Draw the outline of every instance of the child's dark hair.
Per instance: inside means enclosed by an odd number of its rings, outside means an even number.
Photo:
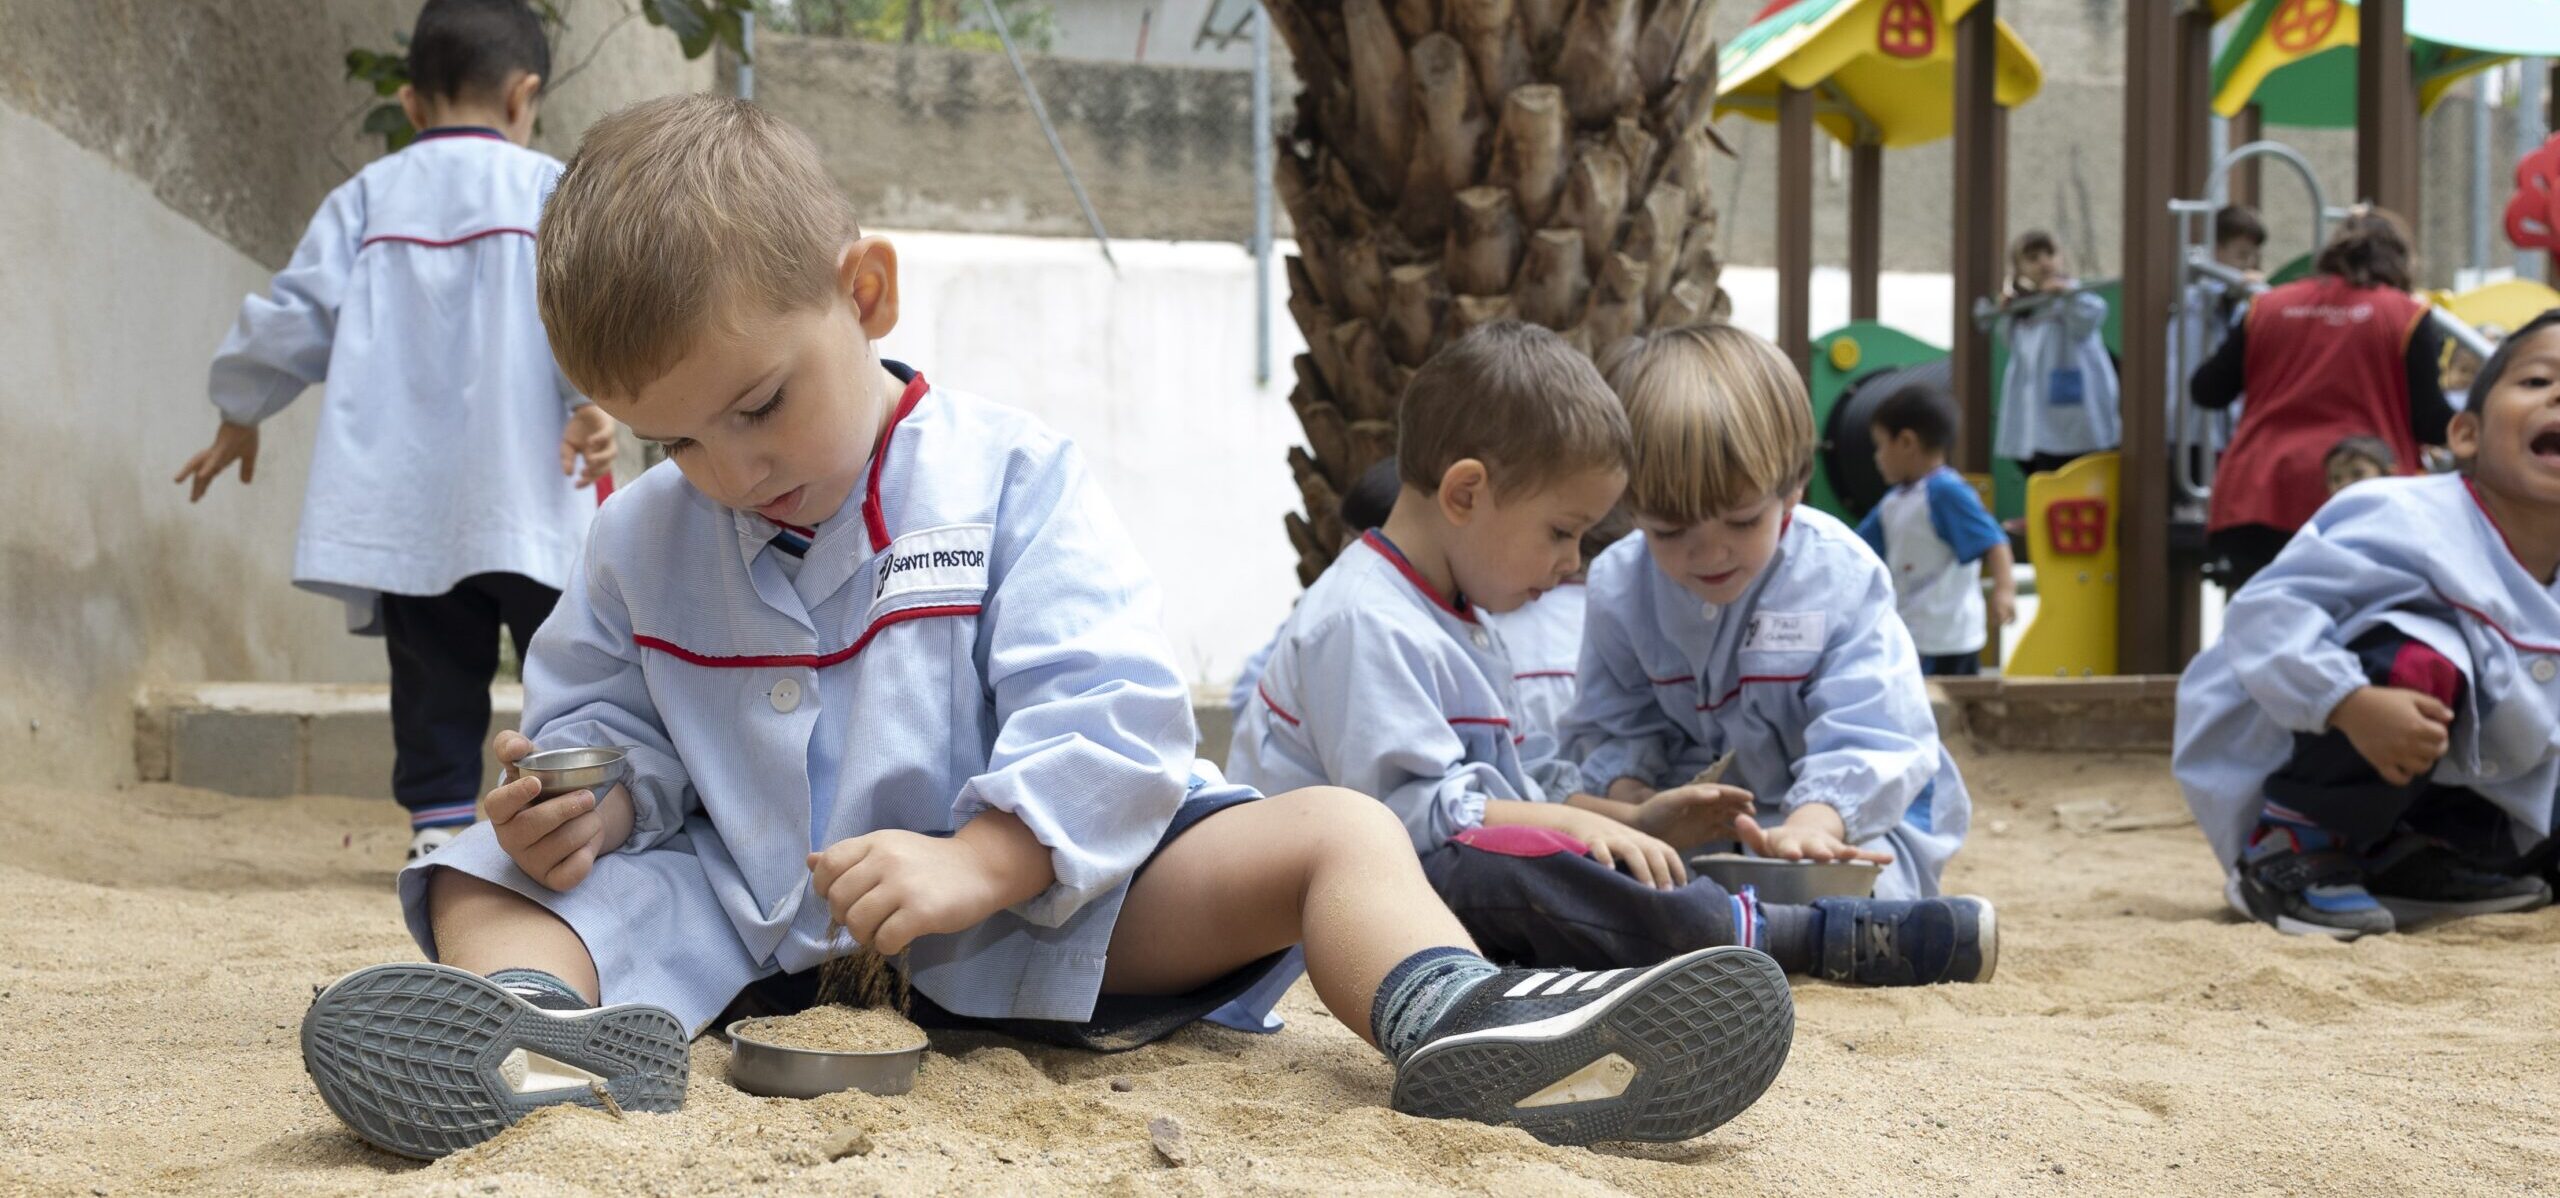
[[[2361,206],[2343,219],[2315,260],[2314,272],[2341,277],[2356,289],[2386,286],[2407,292],[2412,285],[2411,252],[2407,227],[2401,217],[2385,209]]]
[[[409,46],[408,65],[411,86],[421,95],[441,100],[498,95],[517,71],[548,80],[551,71],[550,48],[538,14],[526,0],[427,0],[416,19]]]
[[[2255,246],[2263,246],[2267,239],[2267,231],[2259,216],[2250,206],[2231,203],[2219,209],[2213,219],[2213,239],[2216,246],[2243,239]]]
[[[2538,332],[2560,327],[2560,307],[2544,311],[2523,325],[2501,343],[2477,372],[2468,390],[2470,408],[2477,410],[2509,367],[2519,345]]]
[[[1907,432],[1914,433],[1922,447],[1933,452],[1944,450],[1955,438],[1958,421],[1952,402],[1938,389],[1926,383],[1911,383],[1892,393],[1879,403],[1870,417],[1870,424],[1883,430],[1888,437]]]
[[[1382,526],[1392,510],[1401,486],[1396,458],[1391,456],[1369,466],[1340,499],[1337,511],[1344,525],[1355,533]]]
[[[2387,443],[2376,437],[2358,435],[2342,438],[2323,456],[2324,471],[2343,459],[2360,458],[2376,464],[2387,473],[2396,473],[2399,467],[2396,455]]]
[[[2053,235],[2045,230],[2030,230],[2019,237],[2013,245],[2011,255],[2013,261],[2020,260],[2032,255],[2041,254],[2049,255],[2058,252],[2058,244]]]

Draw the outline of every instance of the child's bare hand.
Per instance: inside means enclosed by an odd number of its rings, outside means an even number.
[[[1622,866],[1640,882],[1658,888],[1670,890],[1686,883],[1687,873],[1679,852],[1659,838],[1596,813],[1563,829],[1586,843],[1588,854],[1601,864],[1615,868]]]
[[[598,405],[590,403],[577,408],[568,421],[560,446],[560,461],[563,474],[577,476],[576,487],[585,488],[607,473],[617,455],[616,424]],[[583,472],[579,468],[580,458],[585,462]]]
[[[887,956],[903,952],[920,936],[962,931],[975,926],[1008,905],[1003,885],[973,848],[956,838],[939,838],[901,830],[884,830],[840,841],[807,858],[815,888],[854,941]]]
[[[2359,753],[2393,785],[2404,785],[2429,772],[2449,748],[2449,728],[2454,712],[2432,696],[2401,688],[2368,686],[2353,693],[2331,713],[2330,725],[2345,734]]]
[[[1737,840],[1752,854],[1773,859],[1833,862],[1867,862],[1881,866],[1891,864],[1894,859],[1890,853],[1862,849],[1846,841],[1841,834],[1813,822],[1799,823],[1793,820],[1766,829],[1753,817],[1745,815],[1736,819]]]
[[[1654,792],[1636,805],[1634,827],[1673,846],[1686,847],[1733,838],[1734,819],[1752,810],[1755,796],[1742,788],[1711,783],[1694,783]]]
[[[1996,591],[1990,597],[1991,616],[1994,622],[2002,627],[2012,625],[2016,622],[2017,614],[2015,593]]]
[[[597,858],[618,848],[629,835],[633,821],[628,790],[618,785],[603,799],[583,789],[537,803],[541,788],[538,778],[517,775],[489,792],[482,805],[503,850],[530,877],[553,890],[566,891],[587,878]],[[510,729],[497,734],[492,747],[501,763],[508,766],[535,750],[533,743]]]
[[[252,484],[259,445],[259,429],[253,425],[242,425],[224,421],[219,426],[212,444],[189,459],[172,481],[179,484],[193,483],[189,502],[199,502],[210,486],[235,460],[240,466],[240,480],[243,485]]]

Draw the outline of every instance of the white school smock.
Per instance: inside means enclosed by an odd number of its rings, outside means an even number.
[[[1798,505],[1771,561],[1734,604],[1707,606],[1656,568],[1641,531],[1614,545],[1591,566],[1579,695],[1562,731],[1568,739],[1591,738],[1581,780],[1596,795],[1622,776],[1659,788],[1684,784],[1730,750],[1736,759],[1724,782],[1752,791],[1764,824],[1813,801],[1838,809],[1852,843],[1896,856],[1877,881],[1877,897],[1910,898],[1937,894],[1942,870],[1969,830],[1970,800],[1954,762],[1941,745],[1913,644],[1894,608],[1894,593],[1883,566],[1856,534],[1832,516]]]
[[[2231,870],[2263,808],[2263,782],[2291,757],[2295,733],[2321,733],[2336,705],[2370,682],[2348,645],[2385,624],[2445,655],[2469,682],[2451,730],[2450,747],[2430,775],[2436,785],[2472,789],[2509,815],[2518,849],[2529,847],[2551,834],[2555,793],[2560,795],[2560,599],[2520,566],[2464,478],[2455,474],[2363,481],[2333,497],[2226,609],[2223,637],[2192,662],[2179,684],[2174,772],[2218,860]]]
[[[1897,608],[1921,656],[1932,657],[1979,653],[1987,642],[1987,615],[1981,587],[1983,556],[2006,541],[2006,535],[1982,504],[1977,491],[1954,469],[1942,466],[1925,478],[1893,488],[1859,525],[1858,534],[1885,561],[1895,592]]]
[[[1418,852],[1434,851],[1456,833],[1481,825],[1488,800],[1540,800],[1545,797],[1524,770],[1509,660],[1498,637],[1472,610],[1438,594],[1376,529],[1349,545],[1305,594],[1287,621],[1248,706],[1238,712],[1227,772],[1234,781],[1272,795],[1319,784],[1344,787],[1382,800],[1402,819]]]
[[[1574,699],[1579,664],[1585,603],[1585,585],[1578,581],[1565,584],[1508,613],[1477,612],[1478,616],[1497,634],[1511,662],[1517,732],[1522,736],[1521,751],[1529,772],[1551,799],[1562,800],[1579,787],[1579,764],[1586,745],[1566,745],[1559,736],[1559,725]]]
[[[511,865],[484,822],[401,878],[412,935],[431,952],[423,869],[450,866],[505,885],[561,914],[596,956],[606,1001],[661,1004],[698,1030],[754,979],[822,964],[830,915],[804,860],[812,846],[888,828],[947,836],[990,807],[1018,815],[1050,850],[1055,886],[967,931],[918,939],[905,961],[914,988],[957,1015],[1080,1021],[1090,1018],[1128,878],[1147,860],[1188,792],[1221,786],[1215,769],[1197,761],[1189,692],[1161,629],[1157,585],[1074,447],[1024,413],[910,379],[859,497],[818,528],[794,579],[777,563],[771,522],[712,502],[671,469],[651,469],[601,510],[580,571],[528,653],[524,726],[538,746],[632,745],[634,836],[569,892],[550,892]],[[812,795],[818,774],[832,774],[832,794]]]
[[[533,233],[543,200],[563,169],[558,161],[484,130],[431,130],[408,148],[371,163],[327,198],[268,294],[249,297],[210,365],[209,394],[225,421],[254,426],[284,408],[312,383],[326,383],[295,554],[294,584],[346,602],[350,631],[378,631],[378,594],[441,595],[472,574],[511,572],[558,589],[567,583],[596,502],[558,467],[567,414],[585,403],[556,368],[536,306]]]
[[[2076,456],[2116,448],[2121,440],[2119,381],[2100,334],[2109,311],[2103,297],[2082,291],[2044,304],[2029,315],[2003,318],[1997,325],[2008,337],[2010,354],[2002,385],[1994,454],[2003,459],[2022,460],[2041,454]]]

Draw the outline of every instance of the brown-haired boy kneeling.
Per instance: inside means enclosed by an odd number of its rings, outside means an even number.
[[[1393,820],[1364,795],[1316,787],[1266,799],[1196,762],[1188,690],[1161,635],[1155,585],[1073,446],[1021,412],[941,388],[878,352],[900,315],[895,248],[860,231],[806,138],[749,103],[692,95],[641,103],[595,125],[547,205],[538,249],[541,314],[564,372],[673,458],[602,508],[579,571],[527,655],[525,731],[495,745],[509,763],[540,747],[625,745],[629,782],[541,801],[533,778],[488,793],[487,820],[399,879],[410,931],[437,963],[381,965],[346,976],[316,999],[303,1022],[304,1060],[332,1111],[380,1148],[430,1158],[486,1138],[537,1107],[565,1102],[664,1111],[683,1101],[689,1040],[735,1002],[807,1003],[812,973],[852,941],[900,962],[927,1027],[973,1027],[1090,1048],[1129,1048],[1184,1026],[1253,986],[1299,941],[1326,1006],[1395,1060],[1397,1110],[1518,1125],[1549,1140],[1686,1139],[1727,1120],[1759,1095],[1789,1046],[1793,1013],[1783,978],[1763,955],[1731,949],[1678,954],[1569,994],[1541,993],[1485,960],[1432,893]]]

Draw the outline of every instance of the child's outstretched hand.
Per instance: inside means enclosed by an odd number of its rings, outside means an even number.
[[[1752,854],[1773,859],[1836,862],[1865,862],[1881,866],[1891,864],[1894,859],[1890,853],[1862,849],[1845,840],[1845,827],[1836,811],[1818,802],[1798,808],[1783,824],[1764,828],[1752,815],[1739,816],[1734,823],[1738,841]]]
[[[839,841],[807,857],[816,890],[855,942],[890,957],[902,952],[921,936],[964,931],[1009,907],[1036,896],[1055,882],[1047,852],[1016,816],[988,810],[951,838],[934,837],[902,830],[883,830]]]
[[[631,834],[634,818],[628,790],[619,784],[601,799],[588,790],[575,791],[538,804],[540,780],[523,775],[501,784],[487,794],[482,805],[502,848],[524,873],[553,890],[566,891],[584,880],[599,857],[621,847]],[[509,766],[536,749],[531,740],[509,729],[495,736],[492,748],[501,765]]]
[[[1632,826],[1671,845],[1684,848],[1734,838],[1734,819],[1751,811],[1755,802],[1752,793],[1739,787],[1710,783],[1694,783],[1657,791],[1636,805]]]
[[[259,445],[259,429],[253,425],[242,425],[224,421],[218,427],[215,439],[209,447],[190,458],[172,482],[180,484],[193,483],[189,502],[199,502],[210,486],[236,460],[240,466],[240,480],[243,485],[252,484]]]
[[[2369,686],[2355,691],[2331,712],[2330,725],[2345,734],[2359,753],[2393,785],[2404,785],[2430,771],[2449,748],[2449,728],[2454,712],[2431,695],[2401,688]]]
[[[563,475],[576,475],[576,487],[585,488],[607,473],[617,454],[615,422],[598,405],[590,403],[576,409],[567,423],[560,446],[560,461]],[[578,467],[581,459],[585,462],[583,470]]]

